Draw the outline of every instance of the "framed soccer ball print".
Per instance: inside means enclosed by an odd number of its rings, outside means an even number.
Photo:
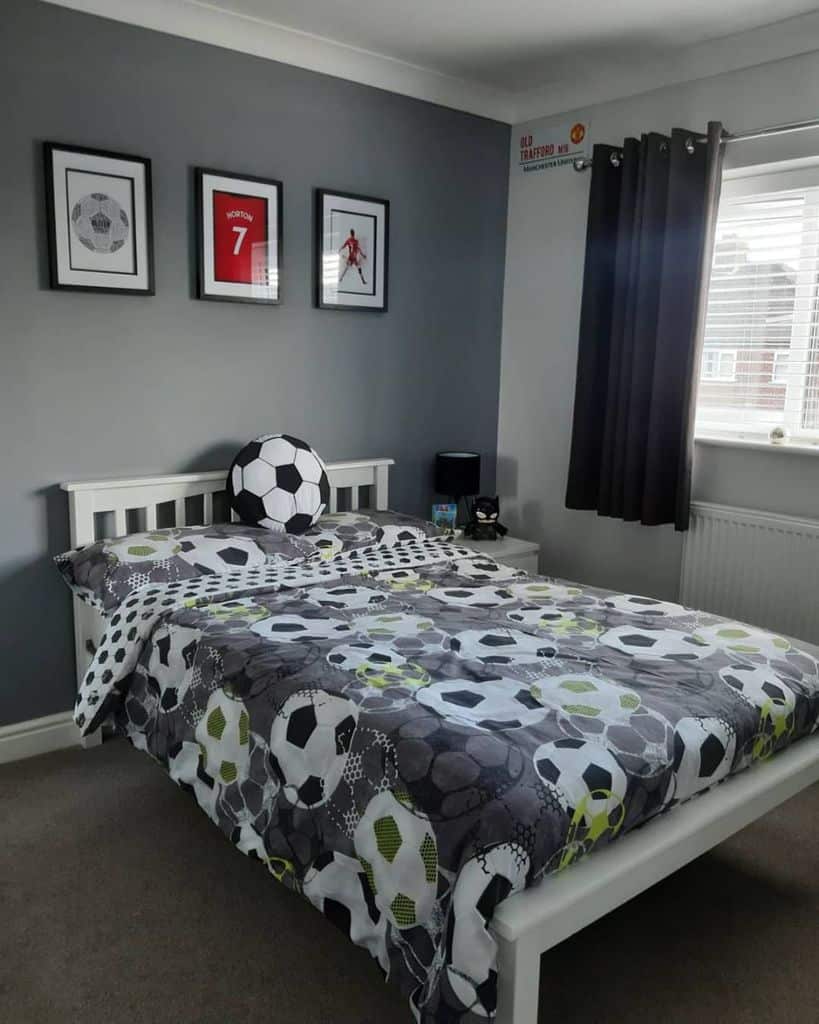
[[[389,202],[381,199],[320,189],[316,193],[316,304],[323,309],[347,309],[382,312],[387,310],[388,279]]]
[[[149,295],[154,294],[152,213],[150,160],[121,154],[48,142],[44,146],[51,288]]]
[[[277,304],[280,300],[280,283],[282,240],[282,185],[278,181],[205,169],[197,169],[197,181],[199,238],[198,267],[198,294],[201,299]]]

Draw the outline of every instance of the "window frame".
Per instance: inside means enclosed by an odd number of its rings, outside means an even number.
[[[778,386],[787,386],[788,376],[787,366],[789,362],[790,352],[789,348],[773,349],[773,362],[771,376],[771,384]],[[785,362],[784,379],[782,373],[778,368],[779,364]]]
[[[807,352],[819,336],[819,157],[724,170],[721,199],[739,199],[767,193],[803,190],[815,190],[806,199],[804,219],[808,226],[803,234],[796,277],[794,306],[788,348],[774,349],[774,365],[770,382],[778,387],[785,387],[785,400],[782,416],[786,429],[796,444],[813,445],[819,443],[819,419],[816,427],[804,428],[802,424],[807,413],[808,371],[798,377],[794,373],[784,380],[776,379],[775,368],[778,356]],[[756,430],[751,423],[734,424],[726,422],[704,425],[699,420],[699,404],[695,402],[695,440],[730,443],[738,441],[768,442],[773,424],[765,424]],[[718,346],[704,344],[696,384],[735,383],[739,349],[722,349]],[[734,353],[734,374],[732,378],[703,376],[703,363],[707,352],[730,351]],[[712,269],[709,273],[709,287],[716,278]],[[799,312],[807,316],[807,321],[799,316]]]
[[[703,351],[703,368],[701,369],[700,380],[710,383],[731,383],[736,381],[737,377],[736,371],[737,365],[738,349],[711,345],[705,345]],[[708,356],[717,356],[718,372],[706,376],[704,370],[704,362]],[[722,373],[722,362],[727,355],[731,357],[731,369],[729,373]]]

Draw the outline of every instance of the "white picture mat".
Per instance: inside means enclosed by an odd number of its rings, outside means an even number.
[[[380,203],[327,193],[322,196],[322,234],[321,297],[323,303],[340,304],[347,307],[380,308],[384,305],[386,234],[386,207]],[[353,266],[349,269],[342,283],[343,292],[339,293],[338,282],[342,257],[339,250],[347,236],[349,227],[356,223],[345,223],[349,218],[342,219],[338,214],[345,211],[354,216],[375,217],[377,226],[375,252],[367,250],[364,265],[365,279],[375,271],[376,285],[374,294],[364,293],[350,295],[348,279],[359,275]],[[340,233],[336,230],[337,225],[346,224]]]
[[[336,250],[339,256],[337,289],[339,293],[352,294],[374,295],[378,283],[379,275],[377,262],[372,259],[378,234],[377,221],[371,217],[360,213],[342,212],[332,206],[328,212],[330,220],[330,232],[336,240],[341,239],[341,244]],[[352,228],[360,247],[360,262],[358,267],[348,263],[348,250],[339,251],[349,236]],[[328,256],[332,255],[332,251],[328,251]]]
[[[109,175],[101,176],[69,168],[66,175],[67,209],[70,220],[76,203],[91,193],[104,193],[118,203],[128,219],[128,235],[122,248],[112,253],[93,252],[83,245],[69,224],[68,232],[70,269],[98,271],[132,276],[136,274],[132,179]]]
[[[52,152],[52,195],[55,235],[57,278],[58,284],[105,288],[121,288],[145,291],[150,287],[148,252],[147,203],[145,166],[142,162],[54,148]],[[120,272],[108,273],[103,270],[83,269],[72,270],[70,265],[71,245],[69,234],[70,208],[66,191],[66,173],[69,169],[107,176],[113,175],[133,179],[133,208],[129,214],[135,241],[136,273],[132,275]],[[120,271],[116,258],[119,253],[103,259],[114,259],[113,270]]]
[[[280,227],[278,217],[279,204],[278,199],[280,186],[276,185],[204,173],[202,179],[203,255],[202,285],[206,295],[245,299],[250,298],[279,300],[279,277],[278,256]],[[265,250],[257,254],[254,247],[254,272],[256,264],[267,265],[267,285],[220,281],[215,279],[213,204],[213,192],[226,192],[256,197],[267,200],[268,243]]]

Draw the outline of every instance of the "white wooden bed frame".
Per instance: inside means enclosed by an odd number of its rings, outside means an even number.
[[[819,779],[819,735],[814,734],[782,753],[661,816],[567,870],[505,900],[494,914],[491,928],[498,944],[499,994],[497,1024],[537,1024],[540,962],[541,954],[655,884]],[[69,495],[71,541],[73,547],[97,540],[96,513],[112,513],[116,536],[127,533],[127,512],[141,510],[145,529],[157,528],[157,505],[174,502],[177,525],[210,525],[213,515],[213,495],[224,490],[226,471],[65,483],[61,486]],[[340,492],[349,491],[345,505],[355,511],[359,506],[359,488],[370,487],[370,507],[387,509],[389,468],[394,460],[385,458],[334,463],[327,466],[331,487],[330,511],[338,510]],[[75,598],[74,609],[78,684],[87,670],[93,650],[104,628],[102,615]],[[196,524],[186,521],[186,498],[201,497],[203,513]]]

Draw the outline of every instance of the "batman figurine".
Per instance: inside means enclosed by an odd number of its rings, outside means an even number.
[[[464,529],[464,536],[479,541],[496,540],[506,535],[508,531],[498,520],[499,512],[499,497],[480,496],[472,502],[470,519]]]

